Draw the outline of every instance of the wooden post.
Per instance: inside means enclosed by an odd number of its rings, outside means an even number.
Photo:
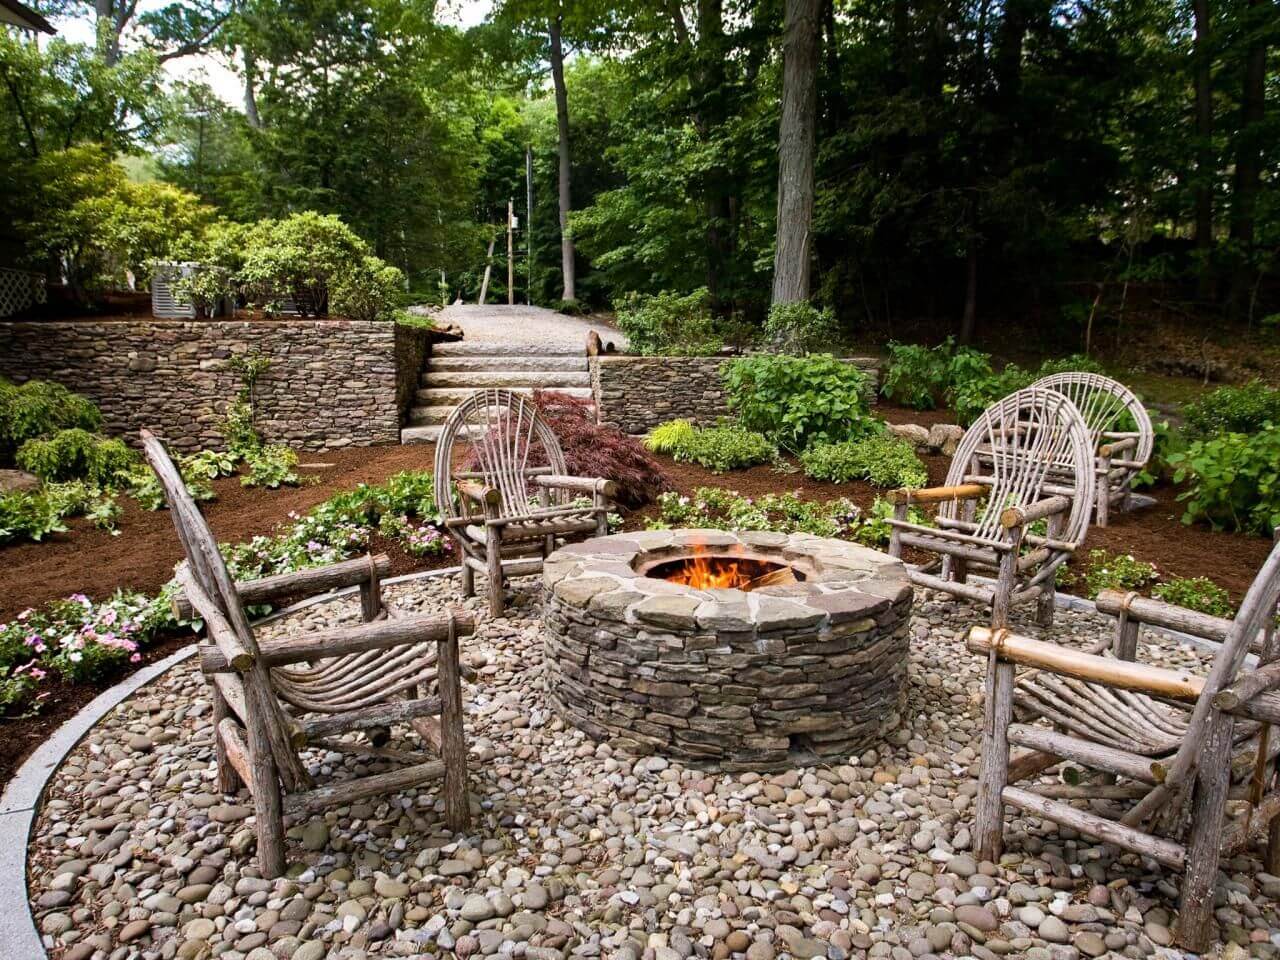
[[[441,757],[444,763],[444,793],[446,822],[451,830],[458,832],[466,830],[471,819],[467,789],[466,745],[464,736],[459,649],[455,630],[451,629],[448,637],[438,642],[437,654],[439,692],[441,699]]]
[[[1179,946],[1194,952],[1204,952],[1210,944],[1214,897],[1213,886],[1217,874],[1225,811],[1229,788],[1233,717],[1216,711],[1209,720],[1209,727],[1199,758],[1192,798],[1190,834],[1187,846],[1186,863],[1176,935]]]
[[[1001,554],[998,574],[992,601],[991,625],[994,630],[1008,627],[1009,607],[1016,582],[1018,556],[1024,530],[1020,525],[1008,529],[1011,543],[1009,550]]]
[[[1014,672],[1014,664],[1000,660],[998,652],[993,650],[988,655],[985,708],[981,750],[981,769],[974,821],[974,836],[975,852],[980,860],[998,862],[1003,844],[1003,810],[1002,793],[1007,784],[1009,757],[1008,728],[1012,719]]]
[[[895,526],[891,530],[889,546],[889,554],[894,557],[901,557],[901,529]],[[894,503],[893,515],[895,520],[906,521],[910,503],[904,499]]]
[[[1111,466],[1111,456],[1100,456],[1097,460],[1097,477],[1098,485],[1096,493],[1096,519],[1098,527],[1107,527],[1109,519],[1110,493],[1109,478]]]
[[[1041,582],[1041,592],[1037,600],[1037,623],[1042,627],[1048,628],[1052,626],[1054,617],[1056,593],[1056,571]],[[1051,540],[1059,539],[1062,531],[1063,517],[1062,513],[1053,513],[1047,519],[1047,538]]]
[[[501,528],[491,527],[486,529],[486,561],[488,576],[488,588],[490,613],[494,618],[504,616],[504,599],[501,560]]]
[[[478,304],[483,305],[487,298],[487,294],[491,276],[492,260],[494,249],[496,242],[496,236],[492,236],[489,242],[486,256],[486,260],[481,289],[478,298]]]
[[[216,766],[219,791],[224,794],[236,793],[240,785],[240,778],[231,763],[223,740],[219,732],[221,721],[233,716],[227,701],[214,683],[210,682],[209,687],[212,699],[212,716],[214,731]]]
[[[508,271],[508,305],[514,305],[514,256],[513,233],[513,202],[509,199],[507,210],[507,249]]]

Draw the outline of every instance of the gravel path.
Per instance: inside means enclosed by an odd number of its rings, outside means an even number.
[[[594,329],[605,342],[613,341],[620,351],[626,348],[626,339],[617,329],[597,319],[567,316],[546,308],[534,306],[476,305],[453,305],[441,310],[437,315],[441,321],[455,323],[464,329],[466,343],[491,342],[495,344],[584,348],[588,332]]]
[[[982,615],[970,605],[920,592],[913,621],[908,720],[883,746],[843,765],[806,767],[775,775],[718,775],[657,757],[630,759],[594,743],[547,711],[542,696],[536,582],[525,579],[506,619],[489,620],[477,601],[478,631],[463,649],[478,675],[465,691],[475,826],[466,838],[448,835],[434,792],[411,792],[335,810],[289,829],[289,877],[272,883],[256,876],[248,794],[222,798],[213,787],[210,705],[195,665],[184,665],[118,707],[72,752],[52,781],[29,855],[30,896],[48,946],[59,957],[261,960],[382,957],[446,952],[551,960],[571,956],[640,960],[809,958],[971,956],[1062,960],[1098,956],[1169,956],[1178,878],[1155,865],[1026,816],[1012,820],[1001,864],[973,862],[968,825],[976,781],[982,662],[964,650],[960,637]],[[1256,858],[1242,856],[1224,864],[1217,891],[1223,958],[1280,955],[1280,879],[1263,874]],[[431,611],[458,600],[456,581],[443,578],[388,587],[404,606]],[[359,618],[356,603],[345,600],[307,609],[263,631],[309,629]],[[1083,644],[1109,627],[1095,616],[1059,612],[1055,640]],[[1143,643],[1142,658],[1190,666],[1199,655],[1184,648]],[[307,759],[320,780],[356,760],[320,750]]]

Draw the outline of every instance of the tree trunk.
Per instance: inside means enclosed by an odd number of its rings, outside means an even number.
[[[1199,259],[1199,294],[1202,299],[1212,298],[1211,256],[1213,243],[1212,181],[1215,173],[1212,142],[1213,120],[1211,78],[1210,29],[1209,0],[1193,0],[1195,32],[1194,51],[1194,77],[1196,129],[1196,166],[1194,194],[1195,222],[1195,246]]]
[[[563,285],[562,300],[576,300],[575,281],[574,244],[569,220],[571,208],[569,122],[565,82],[561,30],[561,19],[558,15],[550,22],[550,49],[558,134],[558,198],[561,239]]]
[[[966,290],[959,341],[963,344],[972,343],[976,329],[976,314],[979,250],[978,238],[971,233],[967,241],[966,256]]]
[[[773,303],[785,303],[809,299],[810,284],[815,170],[817,80],[821,0],[786,0],[783,54],[783,85],[779,139],[777,230]]]
[[[113,66],[118,62],[120,51],[120,33],[124,25],[119,19],[121,12],[117,10],[115,0],[94,0],[95,22],[98,31],[97,48],[100,59],[108,66]],[[108,29],[103,30],[104,23]]]
[[[691,76],[695,107],[693,121],[701,139],[706,143],[724,120],[720,94],[725,83],[723,0],[697,0],[697,44],[694,54],[694,68]],[[730,172],[717,164],[707,171],[702,184],[706,222],[707,257],[706,282],[712,310],[719,315],[726,311],[722,293],[724,273],[732,250],[730,189]]]
[[[244,107],[247,123],[252,129],[261,129],[262,125],[256,99],[257,64],[255,59],[249,52],[244,51]]]
[[[1239,248],[1235,253],[1238,259],[1233,273],[1229,303],[1232,315],[1236,316],[1248,300],[1252,279],[1251,259],[1255,235],[1254,220],[1261,175],[1263,125],[1265,109],[1266,47],[1262,23],[1254,19],[1273,10],[1270,0],[1249,0],[1246,24],[1252,34],[1246,55],[1243,83],[1241,125],[1237,136],[1236,163],[1232,192],[1231,236]]]

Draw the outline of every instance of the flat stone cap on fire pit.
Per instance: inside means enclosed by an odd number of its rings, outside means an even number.
[[[544,564],[544,639],[548,699],[565,718],[595,738],[635,753],[655,753],[705,761],[726,770],[775,768],[818,757],[848,756],[876,744],[899,722],[905,683],[912,590],[902,561],[856,544],[804,534],[709,530],[653,530],[592,539],[556,550]],[[697,586],[668,579],[669,571],[697,556],[749,564],[753,573],[769,569],[795,579],[750,590]]]

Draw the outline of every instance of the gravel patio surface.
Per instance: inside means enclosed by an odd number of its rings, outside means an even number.
[[[544,307],[521,305],[494,305],[451,305],[440,310],[437,316],[442,323],[455,323],[465,331],[465,343],[485,342],[500,345],[526,345],[530,347],[573,348],[585,349],[587,332],[595,330],[605,342],[612,341],[620,352],[626,349],[627,339],[613,326],[596,318],[568,316]]]
[[[464,838],[449,835],[434,791],[412,791],[338,809],[290,828],[288,877],[272,882],[257,876],[249,796],[224,797],[215,792],[208,694],[194,664],[181,665],[119,706],[70,754],[52,780],[28,857],[30,893],[38,924],[54,957],[309,960],[445,953],[533,958],[604,957],[638,960],[888,957],[971,956],[1066,960],[1077,957],[1169,955],[1178,876],[1027,815],[1012,819],[1001,864],[974,862],[968,826],[976,784],[983,662],[963,648],[962,636],[983,614],[969,604],[917,590],[906,721],[881,748],[835,766],[805,766],[774,775],[722,775],[664,759],[617,756],[549,713],[543,698],[537,580],[523,579],[507,619],[488,620],[483,602],[467,601],[480,621],[463,654],[478,672],[465,691],[475,826]],[[1217,889],[1222,957],[1280,955],[1280,879],[1264,874],[1255,856],[1226,861]],[[387,587],[400,605],[429,612],[460,602],[457,581],[449,577]],[[262,629],[264,635],[358,620],[358,604],[343,600],[309,608]],[[1102,617],[1059,611],[1053,639],[1082,646],[1112,627]],[[318,781],[376,767],[346,754],[318,751],[307,756]],[[1147,635],[1139,658],[1172,666],[1196,666],[1200,653]]]

